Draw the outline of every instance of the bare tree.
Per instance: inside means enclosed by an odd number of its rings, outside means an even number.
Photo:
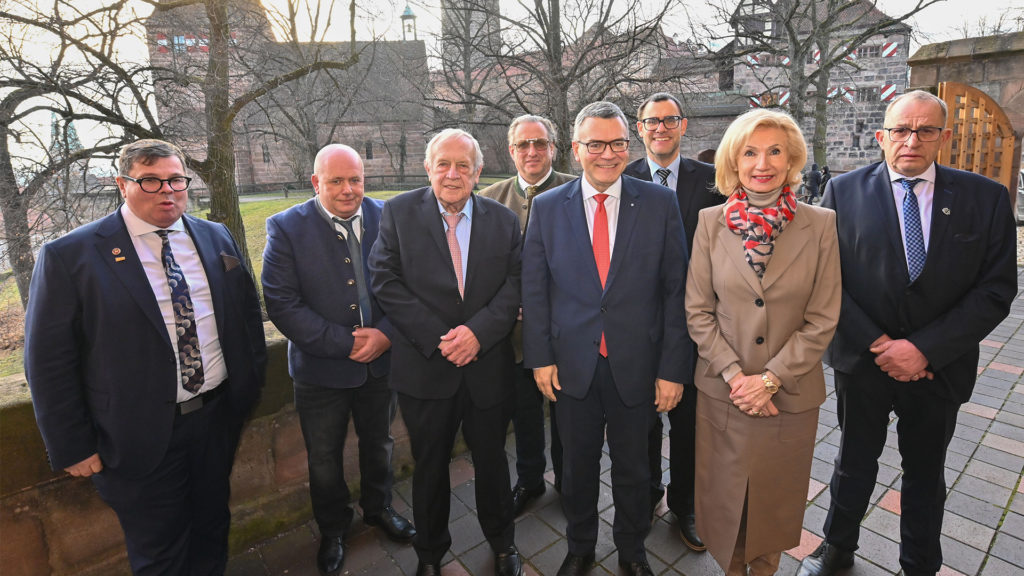
[[[918,0],[910,10],[897,16],[890,16],[877,9],[877,0],[741,0],[738,5],[732,0],[710,0],[709,5],[715,14],[711,24],[703,27],[703,36],[712,43],[731,41],[725,53],[739,66],[748,68],[756,76],[766,95],[787,91],[789,95],[788,102],[784,105],[801,126],[806,116],[814,118],[812,142],[814,162],[826,163],[827,108],[831,84],[837,76],[859,68],[855,58],[856,49],[875,36],[903,32],[909,35],[910,29],[904,22],[922,10],[944,0]],[[715,30],[715,24],[727,23],[730,31],[724,34]],[[780,105],[768,98],[765,104]]]
[[[501,12],[495,0],[467,0],[444,3],[448,25],[442,35],[442,79],[434,85],[438,105],[450,111],[448,122],[505,127],[511,117],[526,112],[548,116],[560,131],[556,169],[568,170],[572,120],[578,108],[593,100],[614,99],[631,108],[637,88],[685,76],[687,69],[661,70],[662,75],[653,75],[660,59],[673,53],[677,45],[662,33],[663,21],[679,2],[672,0],[656,5],[638,0],[619,2],[612,0],[520,0],[503,3]]]
[[[8,0],[0,4],[0,198],[9,257],[24,305],[34,263],[30,210],[32,199],[61,171],[86,159],[113,155],[124,143],[140,138],[162,138],[186,144],[188,167],[200,175],[211,190],[211,219],[227,223],[243,251],[247,254],[235,183],[234,120],[246,106],[279,87],[321,70],[344,70],[359,60],[355,50],[356,0],[350,0],[348,27],[353,51],[330,58],[317,58],[289,68],[269,67],[240,84],[231,71],[246,58],[259,60],[260,39],[269,39],[269,27],[260,27],[258,36],[232,35],[241,15],[263,11],[257,0],[145,0],[155,11],[148,21],[132,11],[125,0],[85,9],[73,0],[53,0],[48,7],[31,0]],[[185,50],[195,57],[156,64],[139,60],[125,44],[144,36],[143,27],[162,15],[170,15],[195,24],[196,34]],[[40,114],[56,113],[65,123],[76,121],[91,123],[87,144],[78,150],[41,156],[37,145]],[[206,145],[187,145],[198,136]],[[170,113],[157,121],[157,109]]]

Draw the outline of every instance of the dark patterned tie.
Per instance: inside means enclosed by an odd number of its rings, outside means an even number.
[[[177,337],[177,345],[182,384],[187,391],[195,394],[204,384],[204,373],[193,305],[188,284],[180,267],[175,261],[168,238],[169,230],[156,230],[162,241],[162,251],[161,255],[170,290]]]
[[[668,178],[671,174],[671,170],[664,168],[659,168],[655,173],[659,176],[660,180],[660,184],[667,187],[669,186],[668,182]]]
[[[902,178],[897,180],[903,187],[906,193],[903,203],[904,229],[905,233],[908,271],[911,282],[915,281],[923,269],[926,259],[926,251],[924,243],[918,202],[914,189],[915,185],[922,179],[910,179]]]
[[[361,315],[362,325],[369,326],[372,322],[372,311],[363,268],[361,248],[359,240],[354,232],[353,225],[357,217],[353,217],[348,220],[344,220],[334,217],[333,220],[336,224],[340,224],[346,231],[346,238],[351,260],[353,265]]]

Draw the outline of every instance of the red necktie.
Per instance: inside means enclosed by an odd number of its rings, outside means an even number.
[[[610,261],[610,252],[607,214],[604,203],[609,195],[601,193],[594,196],[597,203],[593,224],[593,251],[602,287],[605,287]],[[599,351],[602,356],[607,357],[608,353],[604,333],[602,333]]]

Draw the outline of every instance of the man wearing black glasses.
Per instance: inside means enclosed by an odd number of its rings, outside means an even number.
[[[926,92],[916,91],[899,96],[887,107],[883,125],[875,134],[886,160],[829,180],[821,205],[836,211],[844,296],[838,329],[824,359],[834,369],[838,419],[842,432],[830,487],[830,507],[823,526],[824,542],[801,564],[800,576],[830,576],[852,565],[859,540],[859,527],[876,487],[878,466],[894,412],[902,470],[899,561],[906,576],[933,575],[942,567],[940,536],[946,492],[944,461],[956,425],[959,407],[971,397],[977,376],[979,342],[1005,318],[1017,291],[1015,259],[1015,229],[1006,188],[982,176],[936,164],[941,146],[951,138],[945,102]]]
[[[157,140],[140,140],[122,149],[117,184],[125,203],[113,213],[45,245],[39,254],[31,284],[25,331],[25,368],[37,419],[53,468],[78,477],[90,477],[104,501],[114,509],[124,530],[129,561],[134,574],[223,575],[227,561],[229,477],[241,429],[263,383],[266,355],[261,310],[253,280],[226,226],[185,215],[190,179],[185,174],[185,158],[177,146]]]
[[[634,177],[655,182],[675,190],[683,223],[688,255],[691,248],[699,211],[706,207],[722,204],[726,197],[714,191],[715,171],[712,165],[682,157],[680,153],[680,142],[689,122],[683,115],[680,102],[669,93],[655,93],[643,101],[638,108],[636,128],[645,143],[646,157],[630,163],[624,172]],[[667,505],[679,521],[679,532],[684,544],[695,552],[707,549],[696,531],[694,508],[694,452],[697,396],[695,387],[688,386],[679,405],[668,413],[670,444],[669,465],[671,480],[667,490]],[[663,497],[661,440],[663,435],[663,422],[660,414],[654,421],[649,440],[649,457],[651,472],[652,511]]]
[[[585,105],[575,119],[572,150],[583,169],[583,176],[535,198],[523,252],[523,340],[525,365],[531,368],[539,389],[554,404],[563,450],[562,504],[567,521],[568,552],[559,570],[559,576],[584,574],[592,568],[597,540],[602,447],[607,437],[611,464],[612,495],[614,502],[613,540],[618,550],[618,563],[632,576],[652,575],[643,544],[650,529],[650,470],[648,466],[648,434],[656,411],[668,411],[678,404],[685,385],[692,385],[692,344],[686,330],[683,303],[687,258],[676,196],[666,188],[621,174],[628,160],[629,132],[625,117],[617,106],[606,101]]]
[[[554,171],[552,165],[556,152],[557,130],[549,119],[533,115],[522,115],[513,120],[508,129],[508,150],[518,173],[514,176],[486,187],[478,194],[500,202],[518,215],[522,231],[526,229],[531,205],[536,195],[574,179],[574,176]],[[543,414],[544,399],[534,382],[531,370],[522,368],[522,322],[517,321],[513,334],[516,364],[516,409],[512,419],[516,443],[516,463],[517,481],[512,490],[513,513],[516,518],[523,513],[530,502],[545,493],[544,471],[546,467]],[[561,489],[561,448],[553,409],[551,409],[551,455],[556,492]]]

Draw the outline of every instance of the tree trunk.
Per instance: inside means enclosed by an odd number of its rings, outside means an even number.
[[[7,243],[7,254],[13,270],[19,294],[23,308],[27,305],[30,283],[35,262],[32,247],[27,215],[27,202],[23,194],[18,191],[18,183],[12,166],[8,143],[8,137],[5,129],[0,137],[0,186],[5,192],[0,195],[0,213],[2,213]]]

